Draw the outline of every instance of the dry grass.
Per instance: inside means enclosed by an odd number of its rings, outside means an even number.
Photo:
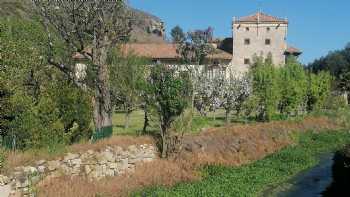
[[[169,160],[157,160],[152,162],[143,164],[136,167],[135,173],[131,173],[128,175],[124,175],[103,180],[96,182],[91,182],[84,178],[80,177],[62,177],[41,183],[39,187],[39,196],[48,197],[46,196],[55,197],[84,197],[107,196],[126,196],[130,195],[130,192],[144,187],[155,185],[170,186],[181,181],[191,181],[199,179],[199,176],[194,172],[192,168],[186,168],[187,164],[175,163]]]
[[[180,158],[190,161],[198,166],[209,164],[220,164],[233,166],[237,166],[263,158],[267,155],[277,151],[284,147],[293,143],[293,132],[317,131],[335,129],[339,128],[334,122],[324,117],[314,118],[316,117],[309,117],[304,120],[299,122],[281,121],[266,123],[258,123],[247,125],[237,125],[210,129],[200,134],[193,136],[194,135],[185,136],[184,141],[183,150],[180,154]]]
[[[133,136],[114,136],[112,137],[107,139],[101,140],[95,143],[81,143],[73,145],[68,147],[69,152],[85,152],[88,150],[93,150],[97,151],[105,148],[108,146],[116,146],[116,145],[121,147],[126,148],[131,145],[152,144],[154,144],[154,141],[152,137],[148,136],[141,136],[137,137]]]
[[[128,196],[131,192],[142,188],[156,185],[171,186],[179,182],[186,182],[200,179],[198,171],[198,167],[208,164],[221,164],[233,166],[237,166],[260,159],[284,147],[293,143],[293,131],[303,132],[310,131],[318,131],[339,128],[336,124],[329,119],[321,117],[322,118],[306,118],[305,120],[298,122],[280,121],[268,123],[258,123],[250,125],[237,125],[219,128],[211,129],[196,135],[188,135],[184,137],[184,142],[183,151],[176,157],[166,160],[157,160],[153,162],[137,166],[135,173],[93,182],[90,182],[83,178],[79,177],[72,178],[68,177],[63,177],[46,182],[41,184],[39,188],[39,196],[45,196],[86,197],[99,195],[104,196]],[[77,145],[75,150],[82,151],[88,149],[98,149],[108,145],[112,145],[124,139],[130,143],[134,143],[133,139],[123,138],[117,138],[102,142],[96,146],[92,145]],[[148,142],[146,137],[145,141],[135,141],[138,142]]]
[[[151,144],[155,144],[155,143],[152,137],[146,136],[135,137],[129,136],[113,136],[113,137],[99,141],[95,143],[81,143],[75,144],[71,146],[63,147],[56,152],[52,153],[45,149],[38,150],[22,151],[15,151],[17,152],[9,151],[6,154],[6,162],[4,168],[2,169],[2,173],[8,173],[14,168],[18,166],[25,166],[34,164],[38,159],[51,160],[57,159],[62,157],[65,153],[69,152],[74,153],[81,153],[85,152],[89,150],[93,150],[97,151],[105,148],[108,146],[120,146],[126,148],[131,145]]]

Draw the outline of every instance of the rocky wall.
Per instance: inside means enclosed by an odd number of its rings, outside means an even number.
[[[70,176],[83,176],[88,178],[91,180],[98,180],[107,177],[117,176],[126,173],[132,173],[135,169],[136,165],[143,162],[148,162],[154,160],[157,156],[157,149],[152,145],[143,145],[135,145],[129,146],[126,150],[119,146],[109,147],[101,151],[96,151],[90,150],[83,153],[68,153],[60,159],[48,161],[44,160],[38,160],[33,166],[26,166],[16,167],[11,175],[9,176],[0,175],[0,186],[11,185],[11,195],[34,196],[33,186],[40,181],[49,179],[65,175]]]

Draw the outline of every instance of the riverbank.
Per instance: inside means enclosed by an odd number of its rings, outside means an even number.
[[[340,196],[350,196],[349,181],[350,183],[350,167],[349,169],[350,163],[350,145],[347,145],[346,147],[336,152],[333,159],[332,174],[332,184],[330,184],[328,188],[323,192],[323,196],[325,197]]]
[[[267,188],[278,185],[288,180],[302,171],[310,168],[318,164],[320,155],[324,153],[334,151],[340,148],[344,145],[350,142],[350,133],[343,131],[331,131],[318,133],[313,132],[301,133],[296,134],[296,144],[285,148],[282,150],[254,163],[239,167],[208,166],[201,171],[206,177],[200,181],[191,183],[181,183],[172,188],[158,187],[149,188],[134,195],[139,196],[145,195],[148,196],[234,196],[260,196]]]
[[[273,186],[269,188],[263,192],[262,197],[313,197],[322,196],[322,194],[332,182],[332,170],[334,153],[326,153],[320,157],[320,162],[316,166],[301,172],[286,182],[277,186]]]
[[[240,166],[254,162],[279,151],[285,147],[295,144],[299,141],[299,135],[305,133],[321,133],[340,128],[338,124],[331,120],[325,117],[308,117],[302,120],[288,121],[275,121],[267,123],[258,123],[234,125],[228,125],[224,127],[206,129],[197,134],[188,134],[184,136],[182,150],[173,158],[158,160],[135,168],[135,172],[124,176],[110,177],[100,181],[95,181],[91,182],[80,176],[74,177],[63,177],[58,179],[54,179],[44,184],[39,184],[38,190],[40,196],[92,197],[97,196],[132,196],[134,191],[144,188],[158,186],[171,187],[179,183],[194,183],[205,179],[211,175],[210,172],[201,170],[205,166],[211,165],[214,166],[220,165],[231,166]]]

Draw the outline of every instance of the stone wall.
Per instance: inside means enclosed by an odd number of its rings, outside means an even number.
[[[72,176],[83,176],[88,178],[91,180],[98,180],[107,177],[117,176],[126,173],[132,173],[135,169],[136,165],[143,162],[148,162],[154,160],[157,156],[157,149],[152,145],[143,145],[135,145],[129,146],[126,150],[118,146],[112,147],[108,147],[104,150],[100,151],[96,151],[90,150],[84,153],[68,153],[63,157],[59,159],[50,161],[42,160],[37,161],[33,166],[26,166],[16,167],[11,175],[7,177],[7,176],[0,175],[0,186],[6,185],[10,184],[12,189],[12,195],[34,196],[32,189],[34,185],[41,181],[65,175]]]

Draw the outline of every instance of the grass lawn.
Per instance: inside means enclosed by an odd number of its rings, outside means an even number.
[[[124,127],[125,119],[125,113],[115,113],[113,116],[113,131],[115,135],[137,135],[142,130],[144,121],[144,112],[141,110],[137,110],[132,112],[130,116],[129,128],[125,129]],[[214,113],[210,113],[205,117],[200,116],[196,111],[196,113],[193,120],[191,132],[194,133],[199,132],[202,128],[206,128],[219,127],[225,125],[225,114],[223,110],[219,110]],[[157,124],[157,119],[150,122],[151,126],[147,128],[149,132],[159,131],[159,127]],[[232,117],[231,122],[240,122],[233,118]]]
[[[239,167],[208,166],[202,169],[204,177],[201,181],[190,183],[181,183],[171,188],[158,187],[148,188],[141,192],[134,194],[134,196],[210,196],[235,196],[239,197],[252,196],[258,196],[270,186],[276,186],[286,181],[298,173],[318,164],[320,154],[329,152],[338,149],[345,144],[350,143],[350,133],[343,131],[333,132],[313,133],[310,132],[296,135],[297,145],[287,147],[279,152],[251,164]]]

